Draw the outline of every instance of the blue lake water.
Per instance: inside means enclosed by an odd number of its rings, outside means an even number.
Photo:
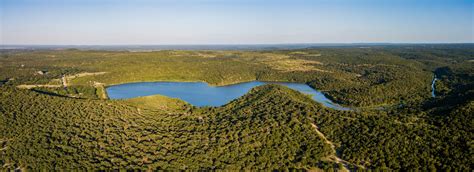
[[[327,98],[320,92],[312,88],[305,84],[281,82],[269,82],[253,81],[251,82],[247,82],[224,86],[210,86],[206,83],[202,82],[148,82],[130,83],[110,86],[106,88],[107,93],[110,99],[125,99],[158,94],[174,98],[178,98],[198,107],[209,106],[222,106],[239,97],[242,96],[248,92],[254,87],[270,83],[275,84],[283,85],[290,88],[312,96],[313,100],[322,104],[327,107],[338,110],[352,110],[349,108],[340,106]]]
[[[431,94],[433,98],[436,97],[435,92],[435,84],[438,79],[436,76],[437,75],[435,75],[432,81],[431,88],[432,91]]]

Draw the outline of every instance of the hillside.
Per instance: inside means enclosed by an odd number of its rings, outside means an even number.
[[[307,104],[299,99],[307,99],[302,95],[286,88],[271,85],[257,88],[247,95],[224,107],[209,110],[211,114],[203,114],[202,110],[191,110],[178,114],[162,114],[149,111],[139,111],[123,102],[66,98],[44,95],[27,91],[14,89],[6,91],[4,87],[1,94],[2,130],[2,164],[4,168],[65,169],[88,168],[102,169],[115,168],[140,169],[249,169],[268,169],[291,168],[309,169],[314,167],[327,168],[334,163],[325,158],[332,154],[330,147],[315,133],[307,116],[293,112],[284,107],[303,106]],[[251,107],[235,109],[234,104],[244,104],[249,102],[268,105],[255,109]],[[269,102],[279,106],[270,106]],[[269,107],[283,107],[275,109]]]
[[[293,170],[333,169],[344,170],[368,169],[415,170],[448,170],[471,171],[473,166],[474,134],[473,124],[474,92],[474,52],[471,45],[449,45],[421,46],[395,46],[363,48],[351,47],[341,48],[337,47],[294,50],[250,51],[175,51],[139,52],[65,50],[2,51],[0,62],[0,170],[26,169],[33,170],[42,169],[73,170],[77,169],[196,170]],[[256,87],[243,96],[219,107],[197,107],[178,99],[157,95],[121,100],[107,100],[106,87],[114,84],[143,81],[204,81],[212,85],[223,85],[249,80],[299,82],[318,89],[333,101],[355,108],[349,111],[339,111],[328,108],[314,101],[308,96],[286,87],[272,84]],[[434,75],[438,78],[434,85],[436,97],[431,96],[431,86]]]

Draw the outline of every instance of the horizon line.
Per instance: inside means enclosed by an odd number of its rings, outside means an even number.
[[[380,44],[474,44],[474,42],[349,42],[340,42],[342,43],[332,42],[324,43],[319,43],[208,43],[200,44],[196,43],[184,44],[179,43],[173,44],[121,44],[123,43],[117,44],[0,44],[0,46],[198,46],[202,45],[209,46],[216,46],[223,45],[221,46],[232,45],[298,45],[321,44],[332,45],[337,44],[341,45],[360,44],[375,44],[373,45]]]

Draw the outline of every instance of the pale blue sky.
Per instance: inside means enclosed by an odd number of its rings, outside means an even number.
[[[349,43],[372,42],[411,43],[441,43],[474,42],[474,4],[474,0],[82,0],[0,0],[1,30],[1,44],[53,44],[57,45],[72,44],[84,45],[113,44],[242,44],[283,43]]]

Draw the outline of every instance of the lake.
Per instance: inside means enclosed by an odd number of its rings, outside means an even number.
[[[278,82],[269,82],[254,81],[250,82],[247,82],[223,86],[210,86],[204,82],[143,82],[115,85],[105,88],[110,99],[125,99],[158,94],[174,98],[178,98],[198,107],[209,106],[221,106],[226,104],[233,100],[242,96],[248,92],[254,87],[270,83],[282,85],[298,91],[302,93],[311,95],[313,100],[327,107],[338,110],[351,110],[350,108],[339,105],[330,100],[322,93],[312,88],[305,84],[298,83]]]

